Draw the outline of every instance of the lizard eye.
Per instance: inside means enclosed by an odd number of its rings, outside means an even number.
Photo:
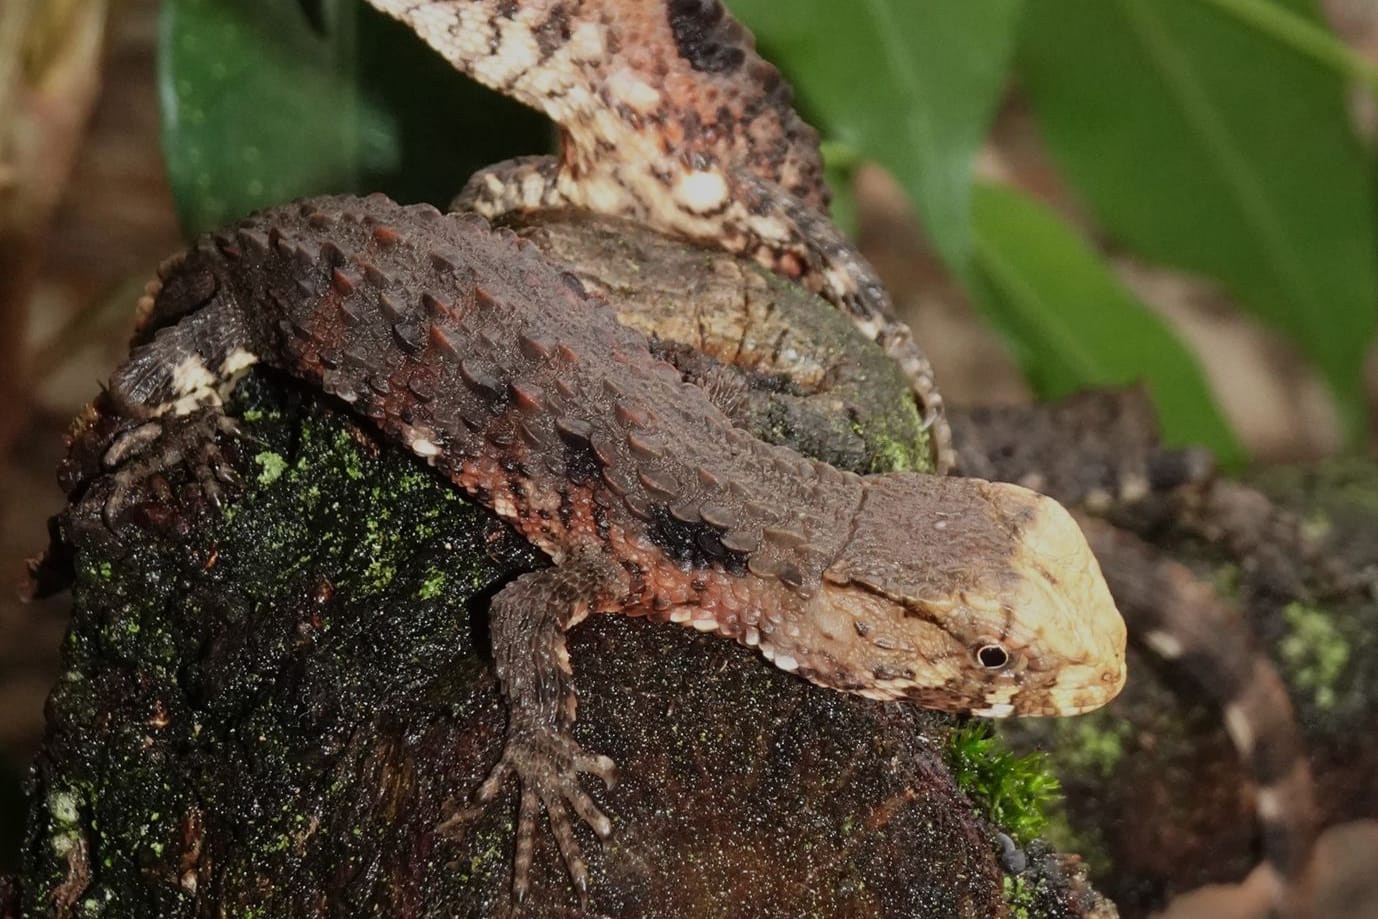
[[[977,647],[974,652],[975,662],[981,667],[988,670],[999,670],[1005,667],[1010,663],[1011,655],[1002,645],[994,643],[986,643]]]

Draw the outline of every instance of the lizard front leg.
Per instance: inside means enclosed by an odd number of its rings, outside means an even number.
[[[587,870],[566,808],[571,808],[601,839],[610,835],[611,823],[581,786],[580,773],[594,773],[610,787],[614,780],[614,764],[608,757],[585,752],[570,734],[576,715],[576,697],[564,633],[598,607],[619,600],[627,594],[627,574],[599,548],[577,548],[555,567],[522,575],[499,592],[490,605],[490,627],[496,672],[510,711],[503,755],[474,795],[477,807],[454,814],[438,827],[443,833],[454,829],[493,799],[514,774],[520,784],[512,892],[518,903],[527,895],[537,816],[543,807],[570,877],[582,895],[588,888]]]

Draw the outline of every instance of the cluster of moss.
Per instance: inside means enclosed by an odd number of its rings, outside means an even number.
[[[1060,798],[1061,787],[1055,775],[1050,771],[1046,756],[1040,753],[1018,754],[1004,748],[987,721],[972,721],[955,729],[948,738],[947,759],[957,784],[983,811],[991,823],[1021,844],[1027,844],[1042,834],[1048,823],[1049,808]]]

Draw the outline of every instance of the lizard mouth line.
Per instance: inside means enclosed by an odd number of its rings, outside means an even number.
[[[981,717],[1000,718],[1011,716],[1062,716],[1083,714],[1107,704],[1116,697],[1124,685],[1126,674],[1125,668],[1107,669],[1102,665],[1079,665],[1065,668],[1059,675],[1057,683],[1047,687],[1009,687],[990,692],[985,697],[985,706],[972,708],[972,713]]]

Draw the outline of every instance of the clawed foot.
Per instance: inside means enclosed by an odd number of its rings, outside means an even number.
[[[480,814],[515,773],[520,785],[512,891],[515,901],[521,903],[527,894],[538,813],[543,806],[561,855],[573,883],[583,898],[588,889],[587,869],[567,810],[571,808],[601,841],[609,838],[612,824],[581,785],[580,773],[597,775],[609,789],[615,784],[615,765],[609,757],[587,753],[566,733],[557,733],[548,729],[530,730],[510,730],[502,757],[475,793],[470,807],[457,811],[438,826],[436,831],[449,836],[461,834],[465,825]]]
[[[112,472],[113,486],[102,510],[106,526],[113,530],[115,522],[130,504],[131,493],[154,475],[182,465],[188,468],[199,491],[217,508],[221,506],[225,487],[238,484],[238,479],[218,443],[218,436],[223,434],[238,438],[243,436],[236,422],[217,410],[206,409],[188,415],[160,417],[139,423],[116,436],[102,458],[103,467]]]

